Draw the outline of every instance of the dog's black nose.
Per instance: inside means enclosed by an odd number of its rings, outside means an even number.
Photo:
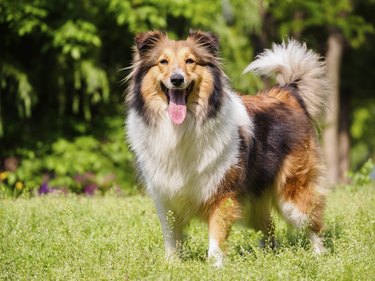
[[[176,73],[171,76],[170,80],[173,85],[178,87],[179,86],[184,82],[184,78],[183,75]]]

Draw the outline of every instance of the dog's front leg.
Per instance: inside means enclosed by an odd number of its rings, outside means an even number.
[[[214,266],[219,268],[223,265],[223,261],[225,254],[225,244],[232,226],[237,219],[239,218],[240,214],[240,210],[238,201],[234,198],[226,197],[218,202],[214,203],[211,209],[208,222],[209,232],[209,243],[208,258],[212,261]]]
[[[165,248],[165,253],[167,260],[172,260],[178,258],[178,254],[182,244],[182,240],[183,226],[179,219],[177,217],[175,213],[165,204],[161,204],[158,201],[157,208],[158,214],[162,229]]]

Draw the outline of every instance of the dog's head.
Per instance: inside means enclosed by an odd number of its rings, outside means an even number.
[[[186,40],[181,40],[177,41],[169,39],[166,33],[158,31],[154,31],[139,34],[135,39],[136,43],[134,68],[132,78],[134,83],[131,95],[133,100],[138,100],[137,106],[145,106],[144,110],[154,111],[160,113],[167,111],[170,119],[176,125],[183,123],[188,113],[189,112],[195,116],[203,114],[209,114],[210,103],[215,103],[218,99],[211,96],[221,94],[214,91],[221,91],[222,75],[218,56],[219,50],[219,41],[217,37],[210,33],[198,31],[191,31]]]

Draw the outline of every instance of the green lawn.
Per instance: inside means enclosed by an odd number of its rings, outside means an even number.
[[[276,220],[277,236],[280,247],[275,253],[257,248],[259,234],[238,226],[234,228],[229,242],[228,255],[225,266],[218,271],[206,263],[207,235],[205,224],[194,222],[190,225],[181,260],[171,264],[164,261],[164,256],[161,231],[153,205],[148,197],[138,196],[125,198],[112,196],[90,198],[73,196],[53,196],[0,201],[0,280],[255,280],[375,280],[375,187],[371,186],[350,192],[347,188],[338,189],[330,194],[326,216],[325,244],[330,249],[328,254],[316,257],[309,250],[309,244],[301,232],[291,230],[280,220]]]

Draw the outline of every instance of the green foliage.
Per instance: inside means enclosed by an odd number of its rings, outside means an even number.
[[[324,28],[322,32],[326,32],[333,30],[337,30],[341,31],[346,39],[352,46],[357,48],[366,41],[368,34],[373,34],[375,30],[373,25],[365,20],[363,17],[355,13],[354,9],[355,5],[349,0],[322,0],[318,1],[312,0],[272,1],[270,1],[270,8],[277,21],[280,21],[280,27],[279,32],[281,37],[285,37],[303,32],[304,30],[317,27]]]
[[[48,16],[48,12],[45,8],[45,1],[41,0],[33,1],[25,1],[15,0],[13,1],[5,0],[0,3],[0,23],[4,24],[5,23],[8,25],[12,32],[15,32],[18,36],[22,37],[31,34],[35,31],[47,32],[49,29],[48,25],[43,20]]]
[[[80,20],[75,21],[69,20],[66,22],[54,32],[52,46],[58,48],[62,49],[62,54],[66,55],[70,55],[74,60],[78,60],[89,52],[90,48],[99,48],[101,45],[101,40],[97,33],[97,29],[94,24],[86,21]]]
[[[237,90],[244,93],[255,93],[257,89],[261,88],[262,84],[259,78],[254,75],[248,74],[245,77],[242,72],[250,62],[254,55],[253,53],[251,37],[247,35],[251,32],[258,32],[261,25],[261,18],[258,12],[259,10],[259,2],[251,0],[242,0],[237,2],[225,1],[228,4],[223,6],[223,16],[218,15],[215,21],[217,23],[211,27],[220,37],[222,47],[221,52],[224,59],[224,68],[226,72],[230,76],[233,87]]]
[[[111,0],[109,6],[109,11],[114,13],[116,17],[117,24],[121,26],[124,25],[128,25],[131,32],[135,33],[139,32],[146,31],[152,26],[156,29],[165,28],[167,24],[166,19],[167,11],[166,6],[168,3],[168,1],[145,1],[139,2],[115,0]]]
[[[35,194],[38,190],[43,193],[47,193],[59,190],[65,192],[85,193],[92,194],[87,189],[90,184],[94,190],[99,190],[103,193],[112,189],[122,189],[126,195],[136,192],[134,171],[132,161],[132,156],[124,142],[124,139],[121,119],[112,120],[112,126],[117,126],[117,129],[112,129],[110,134],[100,141],[93,136],[87,135],[74,138],[70,141],[66,139],[58,139],[52,143],[49,149],[45,148],[38,152],[33,150],[23,149],[18,149],[18,155],[22,160],[15,171],[3,171],[0,176],[0,197],[9,196],[18,196],[22,194]],[[46,184],[46,192],[40,190],[42,184]]]
[[[152,29],[168,29],[170,31],[179,33],[182,31],[187,31],[190,26],[182,26],[182,28],[178,28],[177,26],[169,25],[173,19],[184,21],[192,26],[208,27],[212,27],[212,22],[220,12],[220,1],[198,0],[188,1],[190,0],[182,0],[178,1],[172,0],[160,1],[156,0],[134,1],[111,0],[109,6],[109,11],[116,15],[117,24],[121,26],[126,25],[133,34],[146,31]]]
[[[3,100],[9,104],[9,112],[16,106],[18,114],[8,113],[3,109],[0,113],[0,119],[3,129],[0,133],[6,133],[7,119],[23,118],[37,115],[36,106],[43,111],[50,106],[57,106],[60,115],[66,114],[71,108],[75,114],[82,114],[86,120],[91,120],[93,106],[98,103],[104,103],[109,101],[110,86],[107,72],[100,64],[99,59],[102,42],[98,29],[99,20],[94,18],[99,11],[79,2],[71,2],[66,5],[65,10],[58,10],[64,3],[58,0],[50,1],[23,1],[3,0],[0,5],[0,26],[2,30],[0,39],[3,43],[0,49],[4,56],[1,66],[1,80],[0,89],[3,96]],[[100,1],[93,1],[94,5],[98,8]]]
[[[17,111],[19,115],[25,118],[29,118],[31,115],[31,107],[38,101],[36,94],[33,90],[33,88],[26,73],[13,65],[4,63],[1,67],[0,72],[0,89],[6,92],[14,93],[18,93],[16,97]],[[2,136],[2,132],[0,130],[0,137]],[[0,94],[4,93],[1,90]]]
[[[348,186],[349,189],[356,189],[369,185],[373,180],[370,175],[375,172],[375,166],[372,160],[373,159],[368,159],[357,172],[349,172],[348,175],[351,180],[351,185]]]
[[[375,102],[370,100],[365,103],[367,104],[362,103],[355,108],[353,114],[353,121],[351,125],[350,131],[352,138],[353,145],[352,143],[351,157],[353,164],[353,169],[356,169],[367,159],[371,157],[375,158],[375,128],[374,124],[375,116]]]

